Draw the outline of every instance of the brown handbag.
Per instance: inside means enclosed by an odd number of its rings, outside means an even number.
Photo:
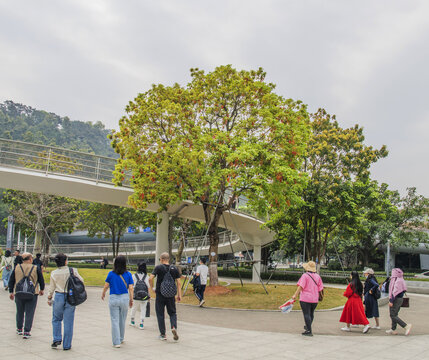
[[[404,294],[403,301],[401,307],[408,308],[409,308],[410,304],[409,303],[409,297]]]

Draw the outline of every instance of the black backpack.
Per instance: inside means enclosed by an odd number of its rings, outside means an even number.
[[[177,292],[177,289],[176,284],[172,276],[170,271],[172,267],[169,267],[167,273],[165,274],[160,286],[160,294],[166,298],[171,298],[175,296]]]
[[[19,265],[23,274],[23,278],[16,284],[15,291],[15,295],[18,299],[25,300],[30,300],[34,297],[35,293],[35,285],[30,278],[30,276],[35,266],[32,266],[27,276],[25,273],[20,263]]]
[[[74,275],[72,268],[69,268],[70,274],[69,278],[66,283],[66,299],[69,304],[73,306],[76,306],[81,304],[87,300],[87,294],[83,283],[78,277]]]
[[[143,278],[141,280],[139,277],[137,272],[135,275],[137,280],[134,289],[134,294],[133,299],[136,300],[147,300],[150,298],[148,288],[145,282],[145,281],[147,274],[144,274]]]

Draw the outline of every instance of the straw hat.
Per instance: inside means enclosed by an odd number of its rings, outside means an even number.
[[[374,270],[371,268],[365,268],[363,274],[369,274],[374,275]]]
[[[310,261],[308,262],[303,264],[303,268],[307,271],[312,272],[316,272],[316,263],[314,261]]]

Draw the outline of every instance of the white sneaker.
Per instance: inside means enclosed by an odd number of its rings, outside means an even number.
[[[114,348],[119,348],[122,346],[119,344],[117,345],[113,345]]]
[[[397,331],[390,329],[385,331],[387,332],[386,333],[390,335],[397,335],[398,334]]]
[[[410,333],[412,326],[412,324],[408,324],[404,329],[405,329],[405,336],[408,336]]]
[[[351,332],[351,328],[346,326],[342,328],[341,329],[341,330],[347,332]]]
[[[370,327],[370,325],[368,324],[366,325],[365,325],[363,329],[363,333],[367,333],[369,331]]]
[[[200,301],[199,306],[202,307],[205,302],[204,298],[203,300]]]
[[[382,328],[379,326],[372,326],[371,329],[379,330]]]
[[[351,325],[351,327],[356,328],[360,327],[358,326],[360,325]]]

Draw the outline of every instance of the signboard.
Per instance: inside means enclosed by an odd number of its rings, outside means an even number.
[[[192,263],[192,257],[187,257],[187,263],[190,264]]]
[[[129,228],[128,226],[127,232],[130,233],[135,233],[136,231],[134,227],[130,226]]]
[[[13,242],[13,220],[14,222],[13,216],[9,216],[8,219],[7,233],[6,250],[12,250]]]

